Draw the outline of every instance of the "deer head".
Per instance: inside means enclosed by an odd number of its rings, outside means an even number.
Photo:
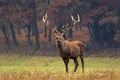
[[[51,28],[53,27],[50,27],[50,22],[47,20],[48,16],[47,18],[47,14],[46,12],[45,16],[43,16],[42,20],[45,24],[54,34],[57,41],[59,41],[64,40],[63,36],[65,32],[69,31],[72,27],[73,29],[73,27],[76,23],[80,22],[80,18],[79,14],[77,15],[78,19],[76,21],[73,16],[74,15],[71,15],[72,23],[73,25],[71,27],[63,29],[65,26],[63,24],[62,30],[58,32],[56,28],[55,27]]]

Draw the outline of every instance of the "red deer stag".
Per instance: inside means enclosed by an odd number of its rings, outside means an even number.
[[[73,59],[75,64],[75,68],[74,71],[75,73],[79,65],[78,62],[77,58],[80,56],[81,61],[82,65],[82,72],[84,72],[84,57],[85,47],[86,47],[84,43],[80,41],[71,41],[65,40],[63,36],[65,32],[71,29],[76,23],[80,21],[80,18],[78,14],[78,20],[75,20],[71,14],[72,23],[73,21],[73,26],[69,28],[62,30],[59,32],[54,28],[56,27],[52,28],[48,25],[49,23],[49,21],[47,19],[47,13],[44,17],[43,15],[43,19],[42,19],[45,24],[48,28],[54,32],[56,40],[56,45],[59,51],[59,54],[62,58],[64,62],[66,70],[67,73],[68,71],[68,67],[69,59]]]

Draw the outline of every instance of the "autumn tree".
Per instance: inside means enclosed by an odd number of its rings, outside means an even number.
[[[14,45],[18,45],[15,33],[15,27],[14,29],[16,22],[16,20],[15,19],[19,17],[15,17],[13,12],[17,9],[12,5],[14,5],[14,1],[4,0],[6,1],[2,1],[0,2],[1,4],[1,20],[0,21],[1,25],[1,29],[4,35],[7,46],[9,43],[9,29],[11,31],[11,35],[14,42]]]
[[[0,22],[1,20],[1,25],[2,25],[1,29],[3,32],[5,37],[6,43],[7,45],[9,42],[9,32],[6,31],[12,30],[11,31],[11,35],[13,39],[15,45],[17,45],[16,32],[17,30],[20,34],[21,29],[23,29],[27,28],[27,34],[28,42],[31,46],[30,34],[32,30],[33,33],[35,37],[36,47],[37,48],[41,47],[40,46],[39,41],[39,34],[37,24],[37,20],[36,16],[37,18],[36,5],[36,1],[24,0],[7,0],[5,1],[1,1],[1,18]],[[2,5],[3,4],[5,5]]]
[[[104,46],[102,45],[112,46],[110,47],[114,46],[114,38],[116,34],[116,27],[117,19],[116,15],[114,15],[115,10],[116,6],[116,0],[114,2],[111,0],[103,0],[105,1],[97,0],[86,0],[82,1],[85,2],[91,5],[87,5],[90,7],[88,12],[87,12],[83,15],[83,19],[85,20],[82,20],[87,22],[87,25],[90,33],[91,39],[91,43],[92,41],[93,45]]]

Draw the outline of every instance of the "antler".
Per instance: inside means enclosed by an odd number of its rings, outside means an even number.
[[[48,20],[47,19],[47,12],[44,17],[43,15],[42,21],[45,23],[46,27],[47,27],[51,30],[55,32],[56,32],[58,31],[54,28],[51,28],[49,24],[50,24]]]
[[[80,18],[79,13],[77,16],[78,20],[75,20],[73,16],[71,14],[71,18],[73,22],[73,26],[74,25],[78,22],[80,22]]]
[[[75,19],[72,14],[71,17],[73,23],[72,27],[66,29],[67,31],[71,29],[76,23],[80,22],[80,17],[78,13],[77,18],[79,19],[75,20]]]
[[[47,18],[47,12],[44,17],[43,15],[42,21],[45,23],[48,23]]]

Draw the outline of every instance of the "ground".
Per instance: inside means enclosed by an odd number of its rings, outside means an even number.
[[[85,80],[120,80],[120,62],[119,64],[120,58],[110,58],[92,57],[86,57],[85,60],[85,73],[82,73],[81,68],[80,58],[79,60],[79,64],[80,64],[78,69],[76,73],[73,73],[74,65],[72,60],[70,60],[69,67],[69,73],[66,73],[65,70],[64,64],[62,60],[59,56],[54,57],[42,56],[35,56],[21,55],[15,54],[17,55],[9,54],[1,54],[0,57],[0,80],[82,80],[80,79]]]

